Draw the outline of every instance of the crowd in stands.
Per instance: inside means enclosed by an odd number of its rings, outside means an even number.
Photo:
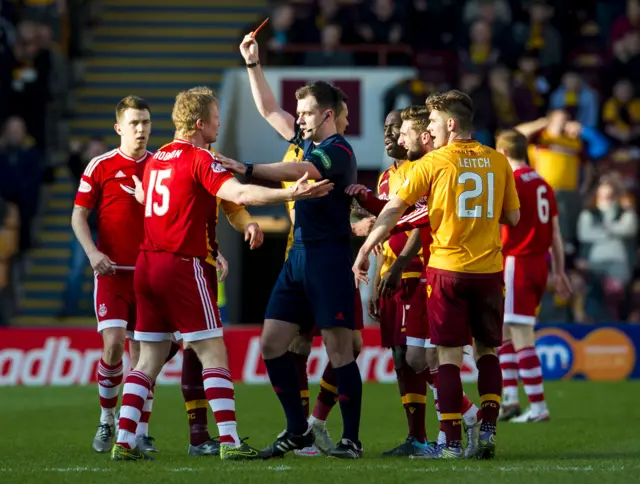
[[[540,320],[590,322],[623,320],[640,323],[640,276],[638,236],[638,214],[640,145],[640,0],[300,0],[283,2],[272,1],[268,31],[260,36],[266,47],[265,62],[269,65],[341,66],[415,66],[418,77],[400,82],[384,94],[385,111],[411,103],[423,103],[425,96],[436,90],[458,88],[472,95],[476,109],[474,137],[491,146],[498,130],[518,126],[530,139],[530,161],[556,190],[574,292],[570,301],[559,301],[549,292],[540,314]]]
[[[72,84],[71,61],[82,52],[81,29],[89,0],[0,0],[0,324],[4,323],[12,309],[11,282],[22,269],[21,255],[32,246],[34,218],[38,212],[40,199],[39,195],[44,183],[53,176],[51,166],[58,151],[64,153],[66,140],[59,133],[59,121],[68,115],[68,97]]]

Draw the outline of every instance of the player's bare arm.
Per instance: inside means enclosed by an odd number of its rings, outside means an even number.
[[[259,63],[259,54],[258,45],[255,39],[249,34],[245,36],[240,45],[240,51],[247,65],[253,65],[247,68],[253,98],[257,108],[262,117],[279,133],[287,140],[293,139],[295,133],[295,118],[279,106],[275,97],[268,83],[265,78],[264,73]]]
[[[318,179],[323,178],[313,163],[306,161],[296,163],[283,162],[253,165],[253,169],[252,176],[263,179],[274,181],[295,181],[302,177],[305,173],[309,174],[310,179]],[[231,159],[220,154],[216,153],[215,158],[228,170],[244,176],[247,172],[247,165],[241,162]]]
[[[220,198],[231,201],[239,205],[265,205],[278,204],[303,199],[317,198],[325,196],[332,190],[334,185],[327,180],[323,180],[317,183],[311,184],[307,183],[308,175],[306,174],[299,179],[293,187],[284,189],[273,189],[255,185],[248,184],[244,185],[234,178],[231,178],[222,184],[216,195]]]
[[[223,282],[227,276],[229,271],[229,267],[228,262],[222,254],[219,249],[216,259],[216,266],[217,278],[219,282]]]
[[[548,123],[548,118],[544,117],[533,121],[521,124],[515,127],[515,129],[528,138],[532,137],[536,133],[541,130],[547,127]]]
[[[520,218],[520,209],[514,209],[516,210],[505,211],[501,214],[500,223],[512,227],[516,226]]]
[[[403,270],[418,254],[422,246],[419,229],[414,229],[409,236],[407,241],[401,252],[388,270],[380,280],[378,285],[373,286],[377,288],[379,298],[386,292],[392,292],[396,290],[401,279]]]
[[[553,232],[551,250],[551,265],[553,276],[554,286],[557,296],[562,299],[568,299],[572,293],[571,284],[568,277],[565,272],[565,262],[564,245],[559,222],[559,218],[556,214],[552,219]]]
[[[107,256],[98,250],[93,240],[88,222],[88,218],[91,212],[88,208],[78,205],[74,205],[71,221],[72,228],[76,237],[80,243],[87,256],[94,271],[101,275],[110,275],[115,273],[113,266],[115,263]]]
[[[379,322],[380,315],[379,310],[380,294],[376,291],[371,291],[370,297],[367,302],[367,310],[370,317],[374,320]],[[380,283],[380,274],[384,263],[384,259],[382,254],[377,254],[374,272],[373,288],[377,288]]]
[[[371,252],[375,246],[383,242],[404,213],[410,206],[401,199],[395,195],[385,206],[378,217],[372,231],[361,248],[354,264],[353,269],[356,279],[368,285],[369,281],[368,275],[369,263],[368,259]]]

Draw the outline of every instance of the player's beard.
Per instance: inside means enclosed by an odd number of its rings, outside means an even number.
[[[396,160],[400,160],[407,159],[407,151],[401,146],[397,144],[392,144],[386,151],[387,155],[391,158]]]
[[[426,151],[421,147],[417,148],[419,149],[408,149],[407,152],[407,159],[410,161],[415,161],[423,157],[426,153]]]

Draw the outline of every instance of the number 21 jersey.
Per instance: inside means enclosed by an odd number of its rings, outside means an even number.
[[[233,176],[214,158],[212,153],[183,140],[175,140],[159,149],[148,162],[144,171],[143,187],[145,194],[145,238],[140,250],[151,251],[163,251],[188,256],[206,258],[208,254],[207,241],[207,223],[218,189]]]
[[[503,255],[508,256],[543,256],[547,254],[552,242],[553,231],[552,218],[558,214],[557,206],[553,190],[550,186],[535,170],[528,166],[517,169],[514,173],[516,188],[520,202],[520,220],[515,227],[502,226]]]

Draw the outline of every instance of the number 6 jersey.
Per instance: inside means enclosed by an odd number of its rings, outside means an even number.
[[[552,243],[553,229],[552,218],[558,214],[557,206],[553,190],[547,182],[534,170],[527,166],[517,169],[514,173],[516,187],[521,206],[519,223],[514,227],[502,226],[502,232],[503,252],[504,256],[543,256],[547,254]]]
[[[144,227],[145,235],[141,250],[150,251],[161,251],[188,256],[206,258],[208,254],[207,241],[207,224],[212,208],[216,203],[215,196],[222,184],[233,177],[215,158],[210,151],[197,147],[189,142],[177,139],[158,150],[148,161],[144,172],[143,187],[145,193],[144,216]]]
[[[499,222],[502,212],[519,209],[519,202],[512,170],[505,156],[474,140],[457,140],[426,155],[414,163],[413,170],[397,194],[407,205],[413,205],[426,195],[433,238],[428,266],[438,269],[464,273],[499,273],[503,268]]]

